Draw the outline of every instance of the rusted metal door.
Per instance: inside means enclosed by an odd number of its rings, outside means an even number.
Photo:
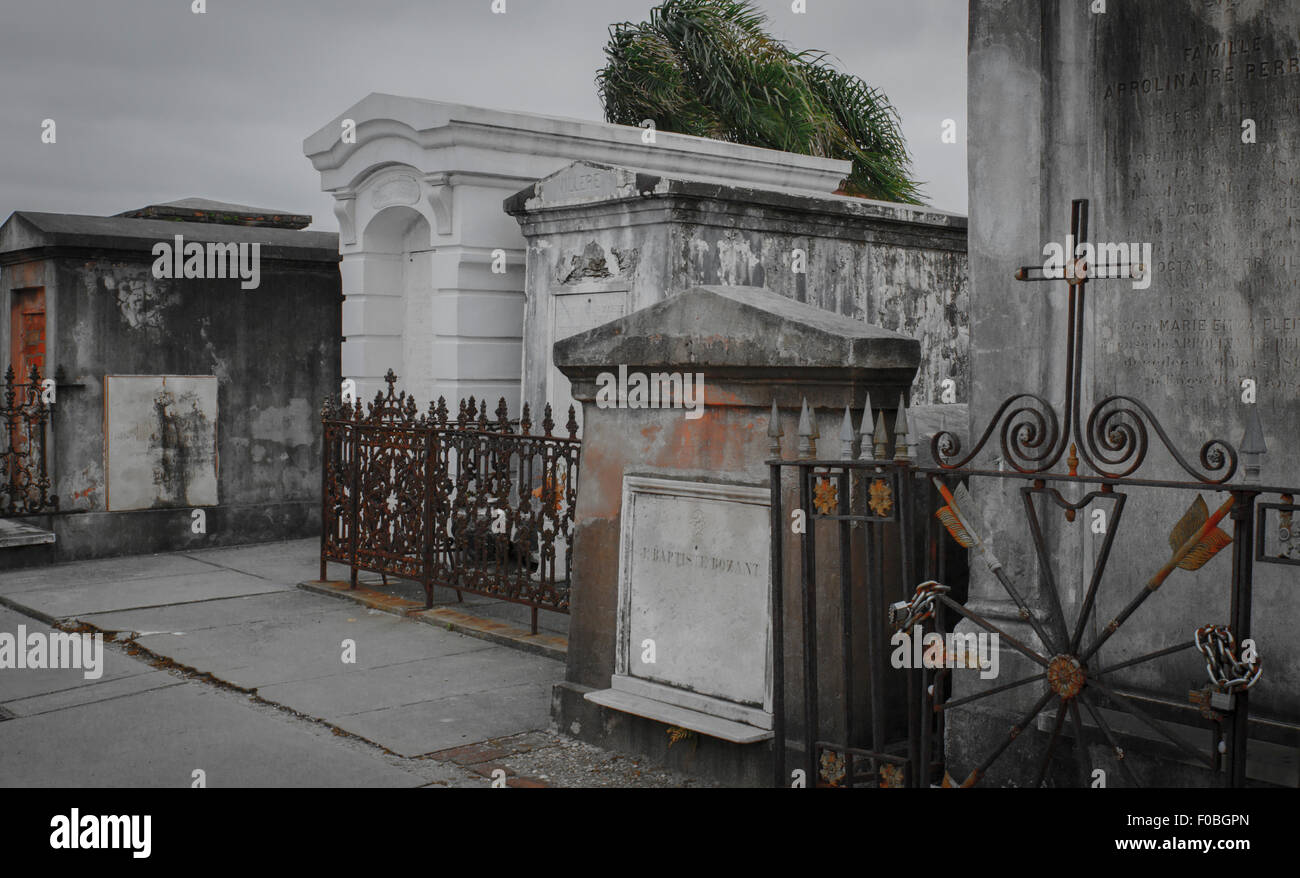
[[[45,293],[43,288],[15,290],[11,303],[11,365],[20,383],[25,381],[33,366],[44,376],[45,372],[46,337]]]

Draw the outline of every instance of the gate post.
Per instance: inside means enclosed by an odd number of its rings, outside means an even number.
[[[1234,503],[1230,514],[1234,524],[1233,547],[1233,574],[1230,605],[1230,629],[1237,643],[1244,644],[1250,637],[1252,606],[1255,501],[1258,495],[1256,491],[1233,491]],[[1225,785],[1232,788],[1243,788],[1246,784],[1247,753],[1249,737],[1249,688],[1242,687],[1236,694],[1231,720],[1231,738],[1226,768]]]
[[[784,585],[783,537],[784,519],[781,500],[782,470],[780,463],[773,462],[769,466],[771,498],[770,503],[772,533],[770,563],[770,593],[772,634],[773,712],[773,787],[782,788],[787,785],[785,755],[785,685],[783,593]],[[772,458],[779,460],[781,431],[778,411],[774,400],[769,432],[772,442],[769,450]]]
[[[360,455],[360,446],[361,404],[358,398],[355,404],[354,414],[349,425],[350,436],[348,444],[351,458],[350,465],[351,474],[349,496],[349,541],[350,589],[356,589],[358,581],[357,555],[360,524],[358,520],[359,510],[360,470],[361,466]]]

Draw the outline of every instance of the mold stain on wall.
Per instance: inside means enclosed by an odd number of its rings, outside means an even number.
[[[158,454],[153,471],[153,482],[157,489],[157,498],[152,505],[157,509],[189,504],[188,489],[192,481],[205,471],[211,472],[213,465],[212,440],[213,426],[200,407],[198,397],[192,393],[183,393],[178,396],[170,390],[164,390],[154,398],[154,430],[150,436],[150,451]]]

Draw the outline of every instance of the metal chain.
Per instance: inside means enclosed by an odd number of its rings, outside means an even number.
[[[1221,691],[1228,692],[1247,690],[1256,683],[1262,672],[1262,659],[1257,655],[1249,662],[1240,661],[1236,656],[1235,641],[1232,633],[1226,626],[1208,625],[1196,629],[1195,643],[1205,660],[1207,672],[1212,684]]]
[[[950,588],[931,579],[918,585],[914,595],[910,601],[902,601],[892,604],[889,609],[889,619],[895,630],[907,629],[933,616],[935,611],[934,605],[938,597],[949,592]]]

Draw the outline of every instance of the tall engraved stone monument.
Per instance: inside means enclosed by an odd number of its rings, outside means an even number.
[[[1090,239],[1102,254],[1137,253],[1142,276],[1089,283],[1083,330],[1082,419],[1104,398],[1118,393],[1142,400],[1195,472],[1208,472],[1199,451],[1211,437],[1240,445],[1251,405],[1257,405],[1267,443],[1260,482],[1272,486],[1300,484],[1300,4],[1289,0],[1111,0],[1105,6],[1072,0],[971,0],[969,57],[972,380],[971,419],[975,440],[1004,399],[1019,392],[1037,393],[1061,408],[1066,396],[1067,283],[1020,284],[1012,277],[1018,266],[1043,265],[1048,244],[1067,245],[1072,198],[1090,199]],[[1264,676],[1251,692],[1251,777],[1295,783],[1294,768],[1278,768],[1271,746],[1292,747],[1300,711],[1300,575],[1296,566],[1255,563],[1253,635],[1266,659]],[[1233,551],[1225,551],[1196,572],[1180,570],[1103,651],[1100,663],[1107,666],[1190,639],[1197,626],[1227,623]],[[1198,492],[1132,492],[1084,642],[1101,631],[1169,555],[1169,532]],[[1184,737],[1206,743],[1187,691],[1207,684],[1202,658],[1191,649],[1113,675],[1112,685],[1141,697],[1188,727]],[[1017,492],[977,480],[972,487],[1005,567],[1043,604],[1045,586]],[[1032,686],[1021,697],[990,698],[949,721],[949,749],[954,774],[967,770],[1038,694]],[[1044,524],[1067,616],[1077,613],[1104,536],[1059,514]],[[970,607],[1033,638],[994,579],[986,571],[972,582]],[[1149,457],[1135,477],[1192,480],[1151,427]],[[1176,756],[1143,774],[1153,784],[1182,782]],[[1287,554],[1275,517],[1264,533],[1271,555]],[[1105,768],[1110,752],[1094,733],[1094,765]],[[984,464],[1005,467],[994,440]],[[1212,511],[1228,494],[1202,490]],[[1017,671],[1004,652],[1003,684]]]

